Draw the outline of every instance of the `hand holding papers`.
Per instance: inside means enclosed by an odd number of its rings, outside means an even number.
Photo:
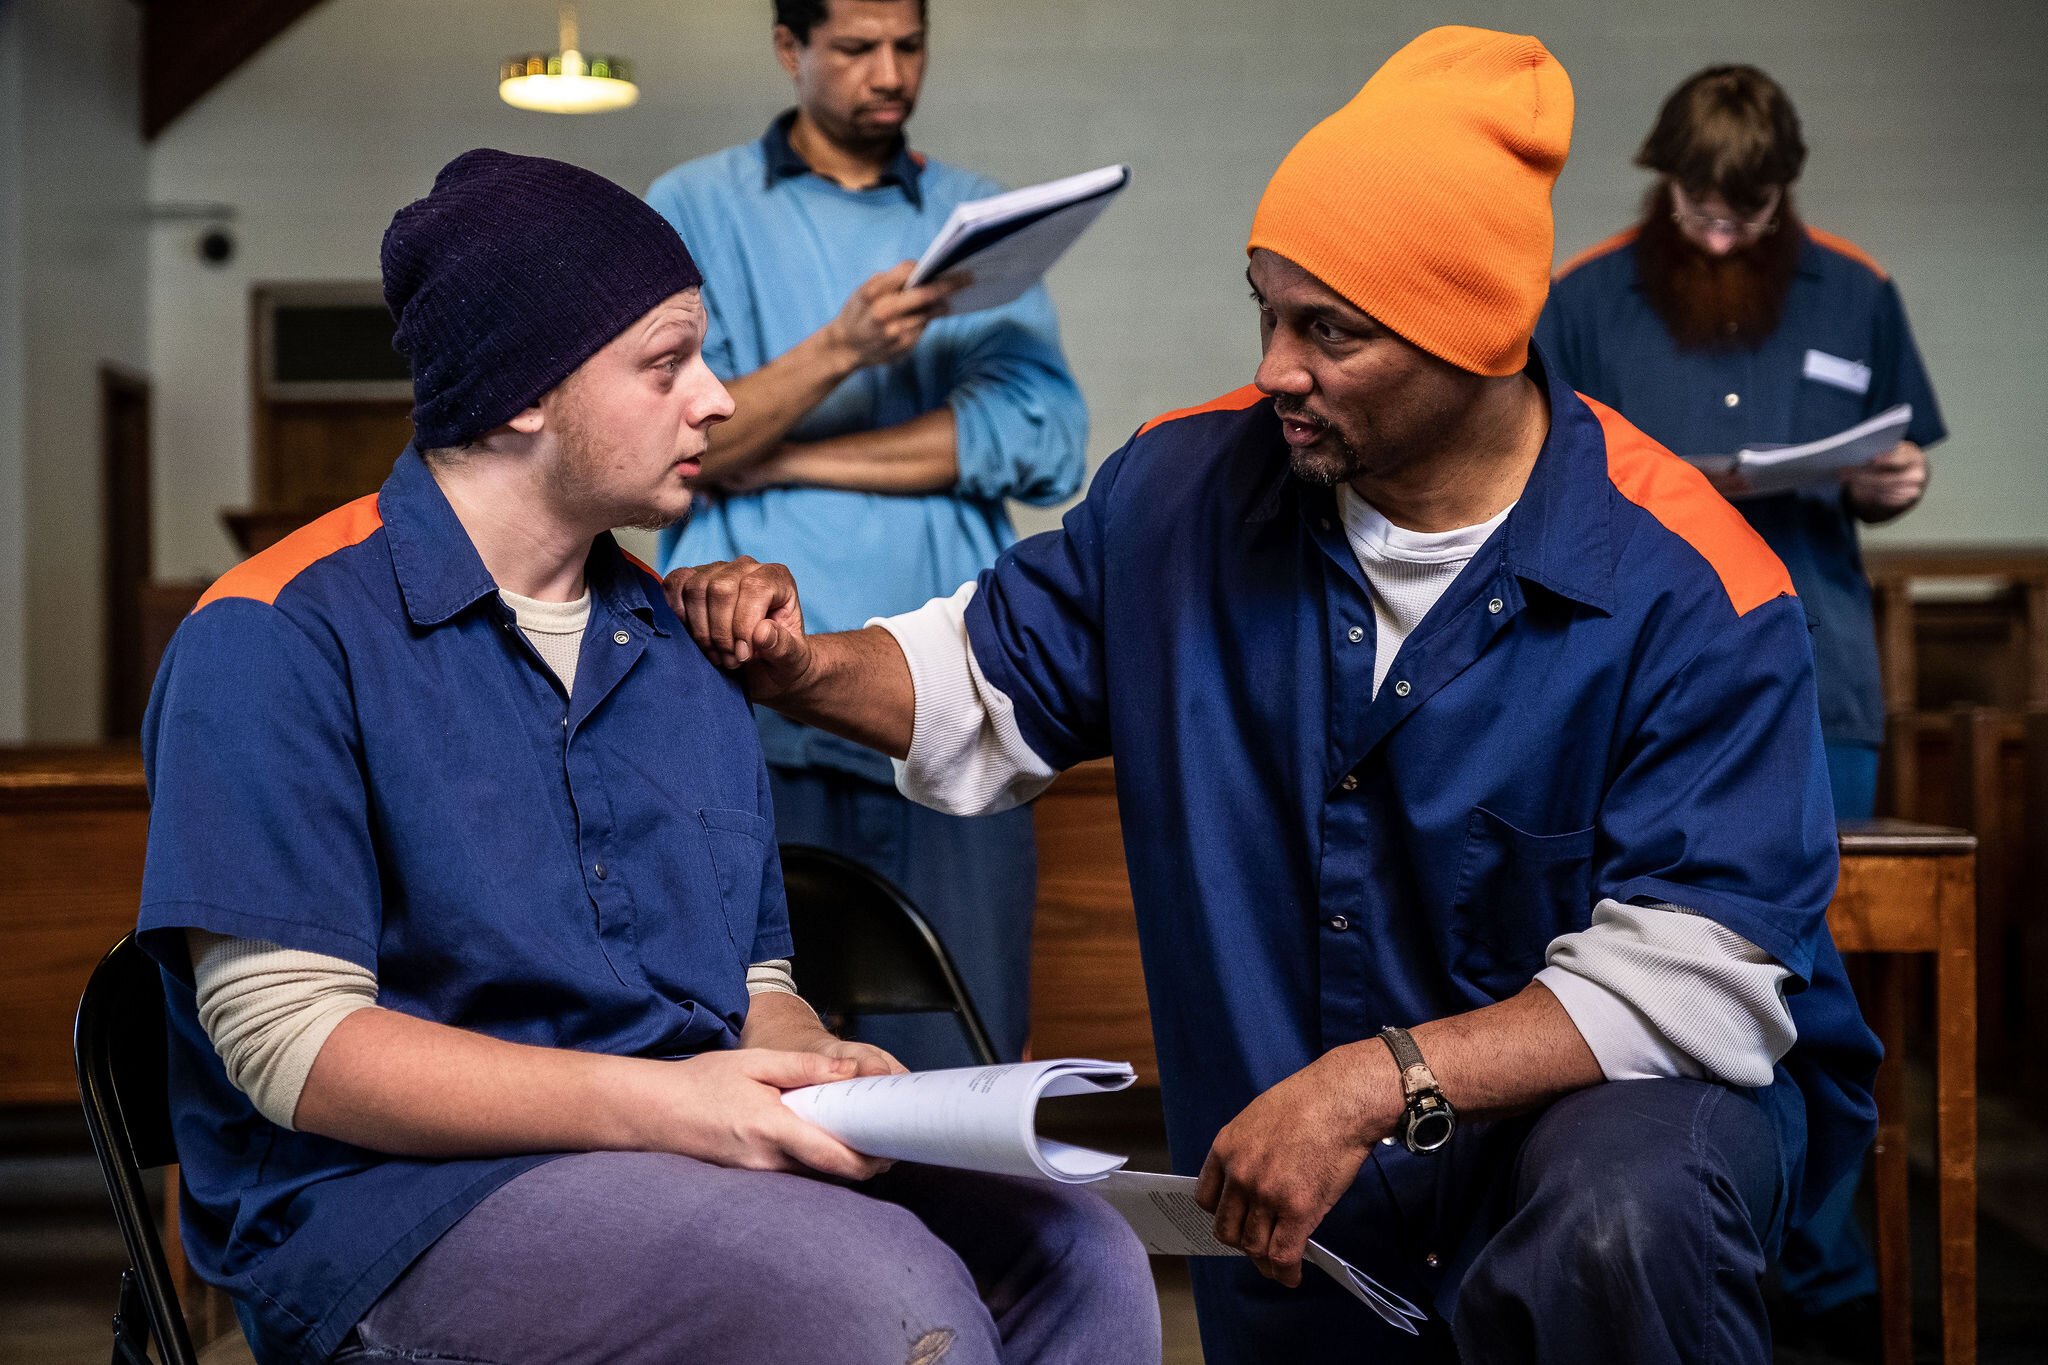
[[[1819,440],[1791,446],[1746,448],[1731,456],[1687,456],[1688,462],[1708,473],[1739,473],[1747,480],[1751,493],[1776,492],[1827,482],[1840,471],[1865,465],[1899,445],[1912,418],[1911,404],[1901,404],[1846,430]]]
[[[1153,1255],[1230,1256],[1244,1253],[1213,1238],[1211,1216],[1195,1202],[1196,1180],[1191,1177],[1116,1170],[1095,1185],[1096,1191],[1124,1217]],[[1426,1319],[1420,1310],[1312,1239],[1304,1256],[1391,1325],[1411,1335],[1419,1335],[1415,1323]]]
[[[1096,1180],[1128,1160],[1040,1137],[1036,1131],[1036,1106],[1041,1097],[1121,1090],[1136,1078],[1129,1064],[1069,1059],[1001,1066],[954,1069],[857,1078],[785,1092],[785,1105],[856,1150],[870,1156],[1072,1183]]]
[[[1195,1178],[1120,1170],[1128,1159],[1047,1139],[1036,1132],[1036,1108],[1041,1097],[1107,1092],[1129,1087],[1136,1077],[1127,1063],[1064,1059],[1006,1065],[864,1077],[785,1092],[784,1104],[865,1155],[1076,1184],[1089,1183],[1127,1220],[1153,1255],[1231,1256],[1244,1254],[1214,1239],[1211,1217],[1195,1203]],[[1414,1336],[1422,1311],[1313,1240],[1304,1257],[1393,1326]]]
[[[950,300],[949,311],[958,314],[999,306],[1022,296],[1085,230],[1130,179],[1129,167],[1117,165],[958,205],[917,263],[905,287],[914,287],[957,269],[969,272],[973,281]]]

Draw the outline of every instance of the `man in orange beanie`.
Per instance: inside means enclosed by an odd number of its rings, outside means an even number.
[[[1264,356],[1247,388],[1152,421],[1101,468],[1061,530],[1023,541],[960,593],[860,631],[808,637],[787,570],[745,562],[676,571],[667,588],[698,639],[763,703],[892,754],[906,795],[963,814],[1028,801],[1063,767],[1113,753],[1172,1148],[1221,1240],[1249,1257],[1194,1263],[1208,1361],[1768,1361],[1760,1280],[1788,1208],[1811,1207],[1848,1173],[1871,1129],[1875,1043],[1857,1013],[1823,920],[1837,865],[1804,615],[1781,564],[1701,477],[1611,412],[1572,393],[1530,344],[1551,261],[1550,189],[1567,153],[1573,101],[1567,76],[1535,39],[1449,27],[1423,34],[1288,154],[1257,209],[1248,250]],[[1301,1260],[1310,1234],[1423,1307],[1419,1336],[1398,1336]]]

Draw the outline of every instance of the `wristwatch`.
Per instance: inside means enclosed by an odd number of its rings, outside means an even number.
[[[1417,1154],[1434,1153],[1448,1144],[1456,1127],[1455,1112],[1409,1033],[1399,1027],[1385,1026],[1378,1035],[1392,1053],[1400,1072],[1404,1098],[1404,1112],[1400,1126],[1400,1136],[1408,1150]]]

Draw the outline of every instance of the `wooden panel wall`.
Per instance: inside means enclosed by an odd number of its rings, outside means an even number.
[[[137,750],[0,750],[0,933],[9,947],[0,957],[0,1103],[76,1103],[77,1095],[71,1048],[71,1028],[80,994],[95,962],[136,922],[148,812]]]

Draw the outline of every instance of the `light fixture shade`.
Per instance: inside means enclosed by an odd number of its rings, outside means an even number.
[[[559,52],[526,54],[507,59],[500,67],[499,92],[505,102],[518,108],[540,112],[578,114],[606,112],[630,107],[639,99],[639,89],[631,79],[629,63],[620,57],[601,55],[586,56],[572,48]]]

